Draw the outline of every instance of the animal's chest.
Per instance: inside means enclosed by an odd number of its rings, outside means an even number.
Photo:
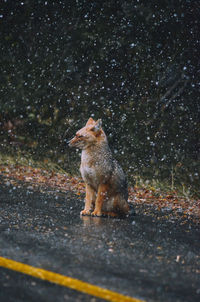
[[[91,158],[86,154],[82,153],[80,170],[82,177],[85,182],[89,184],[94,188],[97,189],[101,180],[101,174],[98,168],[96,161]]]
[[[98,178],[97,179],[97,174],[93,167],[90,167],[86,165],[82,165],[82,163],[80,168],[81,174],[84,180],[88,182],[88,183],[96,181],[94,182],[96,182]]]

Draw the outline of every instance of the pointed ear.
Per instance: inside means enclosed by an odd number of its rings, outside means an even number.
[[[94,127],[91,128],[92,131],[97,132],[101,130],[102,124],[102,120],[100,119],[98,119],[95,124]]]
[[[93,120],[94,119],[90,117],[87,122],[86,125],[87,126],[92,124],[96,122]]]

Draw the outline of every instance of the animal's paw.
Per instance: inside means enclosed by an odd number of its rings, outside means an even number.
[[[91,214],[90,210],[83,210],[79,213],[84,216],[86,216],[84,215],[90,216]]]
[[[102,216],[102,212],[97,210],[95,210],[90,214],[93,216],[101,217]]]

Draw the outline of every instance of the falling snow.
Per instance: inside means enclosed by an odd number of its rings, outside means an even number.
[[[66,142],[85,122],[89,117],[102,118],[109,143],[116,156],[129,176],[140,175],[147,180],[166,179],[173,185],[175,181],[182,185],[187,182],[189,190],[199,182],[199,119],[200,113],[199,90],[200,86],[199,77],[199,6],[198,1],[163,1],[114,1],[40,1],[9,1],[4,0],[0,9],[1,39],[0,46],[1,52],[0,125],[1,145],[5,148],[9,144],[16,147],[28,147],[31,154],[51,158],[66,170],[73,161],[76,166],[77,156],[66,149]]]

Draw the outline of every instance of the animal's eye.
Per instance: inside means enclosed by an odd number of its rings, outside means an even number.
[[[77,133],[76,137],[78,138],[82,138],[84,136],[82,135],[78,135]]]

